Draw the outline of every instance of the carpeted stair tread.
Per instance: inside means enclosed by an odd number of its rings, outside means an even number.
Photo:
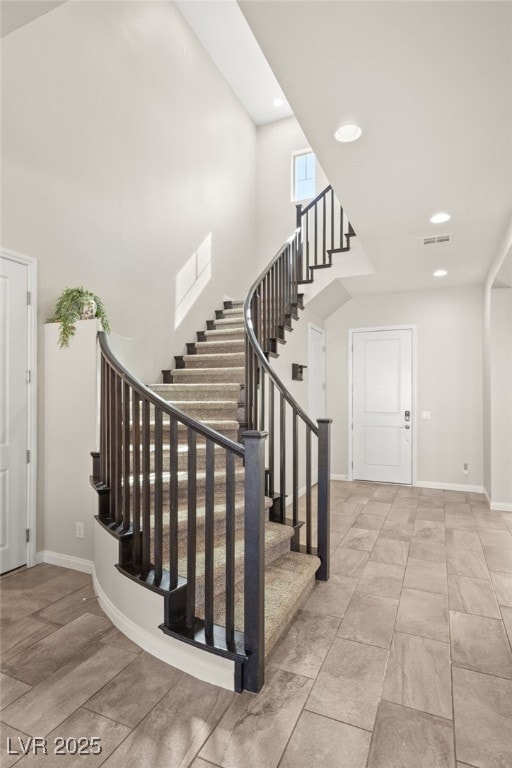
[[[161,384],[163,383],[149,385],[149,388],[165,400],[170,402],[190,400],[195,401],[200,400],[219,400],[228,399],[238,400],[240,397],[240,384],[236,383],[232,384],[226,383],[209,383],[205,382],[200,384],[187,383],[187,384],[174,383],[170,384]]]
[[[195,344],[197,355],[216,354],[223,352],[235,352],[244,351],[245,347],[245,340],[242,336],[240,339],[216,340],[197,342]]]
[[[238,317],[224,318],[217,319],[213,321],[216,328],[239,327],[243,329],[243,317],[242,316]]]
[[[221,367],[209,368],[188,368],[172,369],[171,374],[173,379],[173,383],[178,383],[203,381],[213,383],[219,383],[224,382],[232,384],[238,383],[241,384],[245,382],[245,368],[242,366],[238,367],[233,367],[225,368]]]
[[[316,572],[320,564],[319,557],[291,551],[284,554],[265,567],[265,648],[267,656],[314,585]],[[235,628],[243,632],[244,618],[244,599],[242,590],[237,590],[235,602]],[[221,626],[225,624],[224,599],[222,594],[216,601],[215,622]]]
[[[199,401],[185,400],[183,401],[169,400],[169,402],[184,413],[203,422],[206,419],[236,420],[238,404],[237,400],[217,400]]]
[[[187,369],[204,368],[217,368],[236,367],[243,366],[245,361],[245,351],[237,352],[215,353],[187,355],[183,356],[183,361]]]
[[[207,340],[228,339],[236,339],[245,338],[245,329],[243,325],[232,328],[224,328],[207,330],[203,332],[207,339]]]

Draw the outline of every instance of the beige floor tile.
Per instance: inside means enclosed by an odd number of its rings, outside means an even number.
[[[189,768],[212,768],[213,764],[202,759],[203,758],[196,757],[192,763],[191,763]]]
[[[24,758],[17,764],[18,768],[58,768],[62,765],[66,768],[77,768],[85,765],[89,768],[95,768],[103,763],[130,732],[130,729],[123,725],[84,709],[79,709],[48,735],[48,756],[36,755],[32,754]],[[52,754],[55,739],[60,738],[74,740],[81,737],[89,738],[93,735],[98,738],[101,749],[101,753],[97,755],[89,753],[81,755],[59,754]],[[88,750],[95,751],[94,744]]]
[[[462,576],[467,576],[477,578],[490,578],[488,569],[484,555],[479,552],[472,552],[465,550],[447,550],[447,568],[448,574]]]
[[[133,660],[134,655],[105,645],[97,645],[89,648],[49,678],[27,692],[2,712],[2,718],[5,722],[30,734],[46,735],[73,712],[128,664]]]
[[[267,676],[267,681],[262,691],[256,696],[245,693],[234,697],[231,704],[203,748],[200,752],[201,757],[223,768],[276,768],[312,686],[312,680],[275,668],[269,668]]]
[[[512,655],[507,637],[501,620],[450,611],[451,647],[452,660],[453,664],[491,675],[512,679]]]
[[[443,497],[446,503],[455,503],[464,504],[467,500],[467,496],[465,492],[448,490],[443,490]]]
[[[142,653],[142,648],[133,642],[116,628],[115,627],[110,630],[102,637],[101,642],[117,648],[135,653]]]
[[[453,676],[454,718],[457,757],[465,763],[483,768],[510,768],[512,751],[512,681],[455,667],[452,672]]]
[[[332,533],[340,533],[344,536],[348,530],[352,525],[354,521],[357,516],[356,514],[348,516],[349,515],[342,515],[335,512],[331,512],[330,519],[330,525]]]
[[[92,580],[90,575],[77,571],[65,569],[64,573],[56,575],[52,578],[31,588],[30,593],[32,597],[40,597],[53,602],[58,600],[73,592],[86,586],[92,585]]]
[[[512,607],[501,606],[501,612],[504,624],[509,640],[510,644],[512,648]]]
[[[379,595],[384,597],[399,598],[405,569],[400,566],[373,561],[369,561],[359,581],[356,591],[367,592],[374,595]]]
[[[382,698],[399,704],[450,719],[452,715],[450,650],[449,644],[432,639],[395,632],[388,662],[382,694]]]
[[[338,636],[346,639],[377,646],[389,649],[398,606],[398,600],[390,598],[360,592],[356,592],[353,597],[338,631]]]
[[[331,554],[336,550],[341,543],[345,535],[346,531],[334,531],[331,527],[330,534],[330,550]]]
[[[358,579],[363,572],[368,561],[369,553],[364,551],[350,549],[341,546],[332,554],[330,565],[331,574]]]
[[[104,616],[98,604],[97,599],[91,584],[84,587],[40,610],[37,618],[63,625],[72,621],[85,613],[91,613]]]
[[[379,707],[368,764],[368,768],[454,768],[453,725],[448,720],[382,700]]]
[[[357,585],[357,579],[332,574],[328,582],[322,582],[316,581],[314,586],[303,605],[304,610],[333,616],[341,618],[343,617]]]
[[[446,546],[440,543],[433,543],[423,540],[413,539],[410,546],[409,555],[415,559],[427,560],[433,562],[446,563]]]
[[[378,515],[370,514],[364,512],[358,516],[355,522],[355,527],[363,529],[373,530],[380,531],[385,519],[382,515]]]
[[[492,586],[489,579],[478,579],[470,577],[449,575],[448,580],[449,605],[451,610],[466,613],[470,613],[493,618],[501,618]]]
[[[333,643],[307,701],[306,709],[368,730],[372,730],[382,687],[388,653],[385,649],[336,638]]]
[[[485,511],[477,511],[473,510],[473,517],[478,528],[485,528],[507,530],[506,524],[499,512]]]
[[[312,768],[317,765],[326,768],[365,768],[370,744],[370,734],[362,730],[304,710],[300,718],[280,764],[280,768]]]
[[[0,672],[0,709],[4,709],[25,693],[32,687],[24,682]]]
[[[273,650],[268,659],[269,664],[299,675],[312,678],[316,677],[339,627],[340,619],[335,617],[302,611],[298,611],[290,625]]]
[[[0,606],[0,624],[3,626],[9,625],[42,609],[49,605],[49,601],[40,597],[34,598],[28,593],[11,590],[9,591],[2,591]]]
[[[56,631],[57,627],[48,623],[38,620],[31,616],[27,616],[13,623],[7,623],[1,627],[0,634],[0,658],[3,662],[10,657],[25,650],[43,638]]]
[[[420,520],[415,523],[413,534],[413,538],[443,544],[445,543],[445,527],[443,523],[436,522],[428,520]]]
[[[343,540],[341,545],[345,548],[349,548],[366,551],[371,551],[374,545],[378,535],[378,531],[352,527],[348,531]]]
[[[90,614],[84,614],[33,645],[28,649],[11,657],[2,663],[2,671],[16,677],[32,686],[37,685],[91,645],[99,641],[104,634],[110,629],[111,623],[107,618]]]
[[[410,543],[389,539],[378,539],[374,547],[370,556],[370,560],[392,564],[401,566],[405,566],[409,552]]]
[[[420,560],[410,557],[407,563],[403,586],[409,588],[444,594],[448,594],[446,565],[443,563],[434,563],[430,561]]]
[[[132,728],[136,726],[150,710],[176,683],[182,675],[180,671],[144,652],[137,655],[135,659],[85,703],[84,707],[88,709]]]
[[[33,567],[21,570],[5,575],[0,578],[0,593],[4,594],[4,592],[12,589],[17,590],[27,590],[29,593],[32,588],[36,588],[37,586],[50,580],[56,576],[60,576],[64,574],[73,574],[72,570],[59,567],[47,564],[40,564]]]
[[[416,520],[417,511],[416,507],[413,508],[393,505],[386,519],[386,523],[401,524],[414,524],[415,518]]]
[[[504,531],[487,528],[478,528],[478,534],[483,545],[489,547],[506,548],[504,549],[512,550],[512,534],[508,531]]]
[[[27,744],[27,740],[30,736],[1,722],[0,723],[0,763],[3,768],[9,768],[17,762],[19,764],[21,750],[22,748],[18,739],[21,739],[23,744]]]
[[[470,520],[472,517],[472,507],[467,503],[456,503],[445,501],[444,509],[446,513],[454,513],[459,515],[468,517]]]
[[[418,504],[418,509],[427,508],[436,508],[444,510],[444,501],[441,497],[436,498],[424,497],[420,496]]]
[[[382,539],[392,539],[402,541],[410,542],[413,532],[414,527],[412,523],[390,522],[386,521],[381,530],[379,536]]]
[[[446,511],[445,514],[445,525],[452,529],[476,531],[476,524],[472,516],[468,514],[461,514],[457,512]]]
[[[416,521],[432,521],[440,523],[445,523],[445,513],[443,508],[423,507],[419,507],[417,511]]]
[[[495,547],[484,546],[484,554],[489,570],[500,572],[504,572],[512,574],[512,550]]]
[[[500,605],[512,607],[512,574],[495,572],[491,571],[491,578],[495,591],[497,600]]]
[[[422,591],[404,588],[401,595],[395,629],[397,631],[429,638],[445,642],[449,642],[447,597],[443,595]]]
[[[409,496],[411,497],[403,496],[398,493],[393,501],[392,506],[393,509],[403,508],[417,510],[418,508],[418,497]]]
[[[469,550],[470,551],[482,552],[482,547],[477,531],[466,531],[447,527],[446,530],[446,543],[447,549]]]

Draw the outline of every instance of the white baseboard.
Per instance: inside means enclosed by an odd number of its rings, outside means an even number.
[[[70,569],[90,574],[93,572],[93,562],[85,559],[45,550],[36,553],[36,563],[45,563]]]
[[[461,492],[467,492],[484,494],[484,490],[483,486],[470,485],[425,481],[416,481],[413,486],[424,488],[446,490]]]
[[[512,503],[506,502],[498,502],[493,500],[486,489],[484,488],[483,492],[491,510],[493,511],[506,512],[512,512]]]
[[[349,481],[349,479],[350,479],[348,475],[338,474],[331,474],[330,478],[334,481]]]

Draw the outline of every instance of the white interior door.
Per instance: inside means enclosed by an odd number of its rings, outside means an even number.
[[[0,480],[0,574],[27,563],[27,550],[26,537],[28,506],[28,476],[27,467],[28,425],[27,371],[28,367],[28,313],[27,308],[28,266],[2,257],[0,261]]]
[[[378,331],[360,331],[353,333],[352,359],[353,387],[352,405],[353,411],[352,445],[353,449],[353,479],[406,484],[412,483],[412,329],[387,330]]]

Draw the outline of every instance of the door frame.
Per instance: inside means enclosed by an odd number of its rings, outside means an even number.
[[[413,435],[411,460],[412,464],[412,486],[416,486],[417,480],[417,350],[417,324],[400,325],[348,328],[348,343],[347,348],[348,366],[347,387],[348,395],[347,428],[348,459],[347,476],[348,480],[353,480],[353,432],[352,428],[353,414],[353,337],[356,332],[370,332],[404,330],[411,330],[412,334],[411,340],[412,346],[412,414],[411,423]]]
[[[30,384],[27,388],[27,448],[30,452],[30,461],[27,465],[27,513],[26,526],[30,531],[30,540],[27,544],[27,566],[30,567],[36,564],[36,509],[37,487],[37,260],[33,257],[27,256],[0,246],[0,257],[19,263],[27,267],[28,283],[27,289],[30,293],[30,303],[28,307],[28,344],[27,367],[31,375]]]
[[[323,356],[323,374],[322,378],[323,382],[323,412],[325,418],[326,410],[326,333],[325,328],[322,328],[313,323],[309,322],[308,325],[308,365],[311,359],[311,329],[322,334],[324,339],[323,349],[324,347]],[[311,396],[310,377],[308,373],[308,413],[311,413]]]

